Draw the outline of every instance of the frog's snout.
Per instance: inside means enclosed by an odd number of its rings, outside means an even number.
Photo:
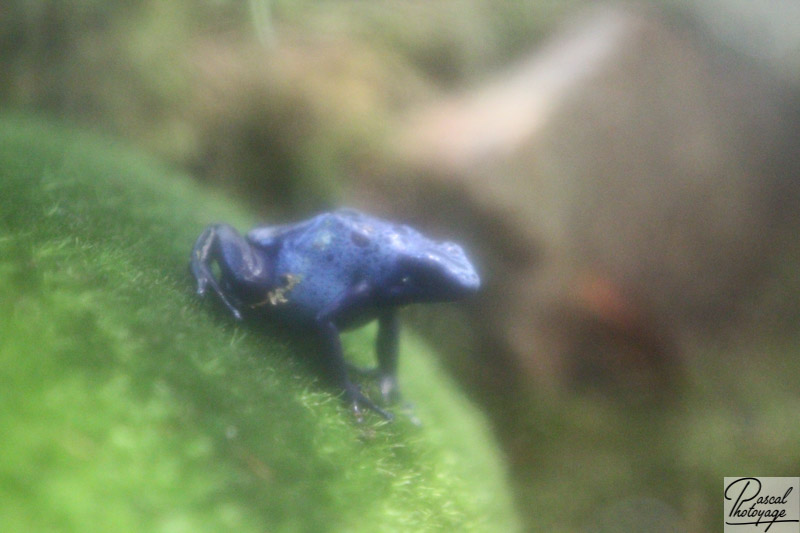
[[[461,246],[453,242],[448,241],[441,244],[442,257],[446,258],[445,263],[453,278],[457,280],[465,292],[472,293],[477,291],[480,287],[480,278],[472,264]]]

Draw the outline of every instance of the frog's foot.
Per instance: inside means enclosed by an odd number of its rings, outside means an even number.
[[[422,427],[422,422],[420,418],[416,416],[415,411],[414,404],[407,402],[403,402],[399,408],[400,413],[412,424],[415,426]]]
[[[354,415],[359,423],[363,421],[363,408],[369,409],[375,412],[385,419],[391,422],[394,418],[394,415],[378,406],[368,398],[359,390],[357,386],[353,385],[345,391],[350,403]]]
[[[233,296],[229,295],[226,296],[226,292],[221,289],[216,281],[212,276],[206,279],[198,279],[197,295],[204,296],[206,292],[206,285],[210,286],[223,304],[232,314],[236,320],[241,321],[243,317],[240,308],[241,306]]]
[[[400,399],[400,394],[396,376],[384,372],[378,367],[362,367],[347,363],[348,370],[353,373],[366,378],[376,380],[384,405],[395,405]]]
[[[379,374],[378,380],[378,384],[384,403],[392,405],[396,403],[401,399],[396,377],[393,375],[383,374]]]

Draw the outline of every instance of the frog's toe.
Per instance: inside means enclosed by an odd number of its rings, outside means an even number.
[[[228,306],[235,320],[240,321],[244,320],[240,310],[237,308],[232,306]]]
[[[230,311],[234,318],[238,321],[242,321],[242,313],[240,309],[241,305],[238,300],[228,293],[220,289],[212,280],[211,286],[224,306]]]
[[[205,295],[208,282],[207,281],[207,280],[202,279],[198,279],[197,282],[196,294],[201,297]]]
[[[420,427],[422,426],[422,422],[420,418],[416,416],[413,404],[408,402],[404,402],[399,408],[401,412],[409,422],[415,426]]]
[[[355,387],[349,391],[347,395],[351,397],[351,408],[358,423],[363,422],[363,408],[371,410],[378,414],[386,420],[391,421],[394,419],[394,415],[378,406],[357,389]]]
[[[382,375],[379,379],[379,389],[385,404],[396,404],[400,397],[399,388],[395,376],[391,375]]]

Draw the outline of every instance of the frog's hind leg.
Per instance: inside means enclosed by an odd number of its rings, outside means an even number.
[[[240,300],[242,295],[247,295],[249,290],[255,287],[262,289],[269,284],[270,269],[265,259],[232,227],[226,224],[216,224],[207,227],[197,240],[193,248],[190,266],[197,283],[197,294],[204,295],[209,286],[238,321],[242,318],[241,310],[242,304]],[[215,262],[219,267],[220,279],[216,279],[212,267]]]

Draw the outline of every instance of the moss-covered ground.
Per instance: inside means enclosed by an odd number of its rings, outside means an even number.
[[[500,457],[481,416],[437,367],[427,347],[408,334],[402,340],[400,380],[422,426],[403,416],[390,425],[371,415],[360,425],[308,362],[311,348],[277,330],[234,324],[210,302],[197,300],[187,265],[189,248],[205,224],[223,219],[244,229],[255,221],[231,203],[198,188],[186,178],[113,142],[34,119],[0,115],[0,514],[4,531],[156,531],[173,532],[232,531],[513,531],[518,528]],[[374,331],[365,330],[346,335],[346,350],[352,359],[370,360]]]

